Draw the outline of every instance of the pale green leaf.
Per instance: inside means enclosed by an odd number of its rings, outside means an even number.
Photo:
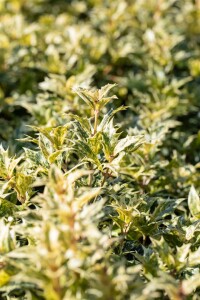
[[[134,150],[136,150],[143,142],[143,138],[140,136],[135,136],[137,137],[131,136],[127,136],[127,137],[120,140],[115,147],[113,155],[115,156],[119,154],[119,153],[123,151],[127,148],[133,145],[134,146]]]
[[[196,191],[194,187],[195,186],[191,186],[188,198],[188,204],[190,212],[194,218],[195,217],[200,218],[200,200],[199,196]]]

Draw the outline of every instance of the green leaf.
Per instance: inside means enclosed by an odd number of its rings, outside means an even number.
[[[99,132],[98,131],[95,135],[89,138],[88,137],[88,142],[89,146],[93,152],[94,153],[97,155],[98,155],[102,146],[101,135],[103,135]]]
[[[8,283],[10,279],[10,275],[3,270],[0,270],[0,287],[1,287]]]
[[[133,145],[134,146],[133,151],[135,151],[141,144],[142,146],[143,141],[144,141],[142,136],[127,136],[127,137],[120,140],[115,147],[113,154],[115,156],[119,154],[119,153],[123,151],[127,148]]]
[[[117,86],[117,84],[108,84],[104,86],[100,89],[99,89],[98,93],[98,97],[100,100],[104,98],[108,93],[111,89]]]
[[[101,188],[93,188],[88,191],[83,193],[82,195],[75,199],[75,207],[76,205],[79,209],[83,207],[83,205],[87,204],[91,200],[97,196],[99,195]]]
[[[96,153],[94,153],[90,146],[85,142],[81,141],[77,141],[76,146],[76,151],[80,154],[84,161],[86,161],[90,162],[94,164],[98,167],[99,170],[103,171],[101,163]]]
[[[190,252],[188,260],[188,266],[192,267],[197,266],[200,264],[200,246],[196,251],[192,252]]]
[[[200,218],[200,199],[194,187],[195,186],[191,186],[188,198],[188,204],[191,215],[194,217]]]
[[[0,177],[2,177],[4,179],[10,179],[13,175],[14,171],[16,167],[22,159],[22,157],[17,158],[13,157],[14,158],[9,157],[8,150],[4,150],[1,144],[0,149]]]
[[[99,90],[93,89],[84,89],[80,87],[76,88],[74,88],[74,92],[78,94],[85,102],[88,106],[90,106],[93,110],[97,109],[100,110],[109,102],[113,99],[117,99],[117,96],[114,95],[110,97],[106,97],[106,96],[111,89],[117,85],[115,84],[107,84],[107,85],[103,87]]]
[[[12,203],[9,201],[5,199],[0,198],[0,218],[5,216],[9,216],[13,215],[14,212],[17,211],[17,206]]]
[[[29,175],[19,172],[17,172],[15,179],[15,189],[17,193],[18,200],[23,203],[24,202],[29,199],[31,191],[32,191],[32,186],[31,186],[33,182],[34,181],[33,176]]]
[[[80,116],[72,114],[68,114],[69,116],[73,118],[80,123],[80,124],[83,129],[88,135],[88,136],[91,135],[92,131],[92,127],[90,122],[88,118],[84,117],[80,117]]]
[[[107,134],[106,133],[102,133],[102,142],[104,154],[108,162],[110,159],[114,149],[113,148],[110,142],[110,140]]]
[[[12,251],[16,246],[16,241],[14,232],[11,229],[9,224],[5,224],[1,219],[0,224],[0,254],[3,254]]]
[[[58,157],[64,150],[60,150],[56,151],[50,155],[49,154],[48,161],[50,164],[51,164],[55,162]]]
[[[52,136],[53,144],[56,150],[60,149],[62,147],[65,141],[67,133],[67,131],[69,124],[64,125],[66,126],[59,126],[52,129]]]
[[[39,137],[39,148],[41,149],[42,153],[47,160],[49,156],[53,151],[53,149],[51,144],[49,140],[42,134],[40,134]]]
[[[117,99],[117,97],[118,96],[114,95],[110,97],[105,97],[112,88],[116,86],[116,84],[107,84],[107,85],[103,87],[99,90],[98,91],[98,103],[99,101],[98,106],[99,110],[100,110],[108,103],[112,100],[115,99]]]
[[[127,109],[127,106],[120,106],[120,107],[114,110],[115,109],[110,109],[108,113],[104,115],[103,119],[102,120],[98,126],[98,131],[103,131],[105,126],[110,122],[113,117],[117,112],[122,111]]]
[[[95,109],[95,104],[94,93],[90,90],[84,89],[80,87],[76,87],[78,88],[74,88],[73,91],[78,94],[80,98],[82,98],[87,105],[93,109]]]

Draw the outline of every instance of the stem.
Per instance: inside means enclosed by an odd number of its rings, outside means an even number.
[[[102,182],[101,186],[103,186],[106,180],[111,174],[112,172],[109,173],[109,168],[107,168],[106,173],[103,174],[104,177]],[[111,155],[110,154],[109,163],[111,163],[114,158],[114,157],[115,156]]]
[[[163,1],[164,0],[158,0],[155,11],[154,16],[155,21],[158,21],[160,19],[162,11],[161,8]]]
[[[92,180],[93,178],[92,174],[89,174],[88,184],[91,188],[92,184]]]
[[[62,290],[60,285],[60,281],[58,276],[54,277],[56,278],[53,278],[52,282],[54,291],[55,291],[59,300],[63,299],[62,298]],[[53,268],[52,267],[52,271],[54,271],[54,272],[58,270]]]
[[[97,131],[98,121],[99,114],[99,110],[97,109],[95,109],[94,112],[94,119],[95,117],[94,122],[94,128],[93,135],[95,135]]]
[[[109,170],[107,167],[106,173],[102,175],[104,176],[101,186],[103,186],[105,182],[109,175]]]

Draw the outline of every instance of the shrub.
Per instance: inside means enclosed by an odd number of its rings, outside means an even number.
[[[0,102],[0,276],[0,300],[19,299],[46,299],[50,300],[97,299],[107,300],[116,299],[144,300],[148,299],[195,300],[200,298],[200,244],[199,237],[200,201],[198,193],[200,186],[199,166],[200,168],[199,95],[200,63],[199,57],[200,11],[200,1],[186,0],[133,1],[125,0],[108,1],[90,0],[85,1],[17,0],[2,0],[0,6],[1,23],[0,28]]]

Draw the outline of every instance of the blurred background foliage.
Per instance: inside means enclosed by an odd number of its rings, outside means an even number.
[[[7,286],[6,298],[64,300],[83,299],[169,299],[174,300],[199,299],[199,219],[200,207],[198,193],[200,189],[200,26],[200,0],[195,0],[48,0],[0,0],[0,127],[0,188],[2,236],[0,240],[0,286]],[[109,83],[116,83],[111,91],[118,96],[101,109],[99,116],[102,123],[91,131],[91,108],[84,101],[84,93],[95,100],[95,94],[88,89],[92,86],[98,89]],[[63,203],[62,195],[69,192],[62,178],[86,162],[95,176],[85,179],[86,174],[74,175],[75,191],[68,203]],[[92,194],[79,202],[103,198],[106,203],[87,207],[81,212],[71,207],[72,198],[78,200],[84,186],[90,186]],[[77,226],[75,229],[70,216],[77,213]],[[99,197],[96,189],[103,186],[104,190]],[[118,109],[112,125],[113,110]],[[58,276],[55,272],[61,274],[61,281],[58,285]],[[71,282],[72,288],[65,286],[65,282]],[[54,266],[54,257],[60,257]],[[43,193],[41,197],[34,196],[39,192]],[[103,136],[97,134],[101,127]],[[55,242],[57,248],[48,246]],[[52,164],[57,167],[49,172]],[[37,211],[32,217],[32,208]],[[123,141],[119,141],[119,131]],[[74,236],[69,235],[73,228]],[[104,290],[105,282],[109,287]],[[119,106],[128,106],[126,110]],[[80,227],[86,234],[80,233]],[[6,285],[11,279],[11,285]]]
[[[120,99],[111,105],[123,104],[129,106],[129,110],[119,116],[119,120],[124,127],[132,127],[136,126],[145,130],[148,134],[156,128],[168,125],[172,128],[163,140],[157,159],[166,159],[172,163],[173,153],[177,151],[183,162],[188,168],[199,163],[199,97],[200,53],[199,40],[200,32],[199,1],[177,1],[173,0],[167,1],[127,1],[123,0],[109,1],[52,1],[40,0],[28,1],[2,0],[0,6],[1,19],[0,32],[0,94],[1,100],[0,125],[0,138],[3,144],[10,147],[11,152],[19,151],[21,146],[17,143],[13,144],[13,139],[22,137],[28,130],[25,126],[26,122],[39,125],[62,124],[61,111],[75,110],[84,115],[86,110],[75,99],[70,87],[76,85],[86,86],[90,85],[100,87],[109,82],[119,83],[115,92]],[[41,90],[45,91],[41,96]]]

